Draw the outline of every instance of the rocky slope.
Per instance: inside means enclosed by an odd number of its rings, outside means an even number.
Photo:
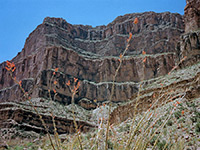
[[[119,106],[115,109],[113,111],[111,114],[111,122],[114,123],[119,123],[126,120],[126,119],[131,118],[133,117],[135,110],[137,113],[140,112],[145,111],[150,108],[151,104],[155,103],[155,101],[159,101],[156,104],[155,108],[159,107],[171,101],[178,100],[176,99],[184,98],[185,101],[190,101],[196,99],[200,97],[200,63],[191,66],[184,69],[179,70],[163,77],[159,77],[155,79],[151,79],[146,81],[141,82],[142,87],[140,90],[140,97],[136,94],[127,102]],[[138,101],[137,110],[134,109],[135,104],[136,106],[136,101]]]

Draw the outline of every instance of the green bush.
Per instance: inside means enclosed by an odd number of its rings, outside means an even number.
[[[159,150],[161,150],[165,147],[166,143],[166,141],[164,139],[162,142],[158,142],[157,146]]]
[[[166,124],[169,126],[172,126],[173,123],[172,120],[168,120]]]
[[[195,130],[198,134],[200,131],[200,122],[198,122],[195,126]]]
[[[179,119],[180,118],[182,114],[181,115],[181,111],[178,111],[174,113],[174,116],[177,118],[175,119]]]

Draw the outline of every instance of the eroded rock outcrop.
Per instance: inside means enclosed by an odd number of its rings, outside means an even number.
[[[12,128],[17,127],[20,129],[27,131],[34,131],[38,133],[46,133],[46,131],[44,128],[39,116],[38,116],[36,112],[34,112],[30,105],[26,103],[10,103],[6,102],[4,103],[0,103],[0,125],[1,129],[6,128]],[[69,115],[58,116],[56,112],[54,112],[57,110],[52,111],[49,111],[49,107],[48,106],[44,106],[40,103],[42,105],[38,106],[36,103],[34,107],[36,107],[45,123],[49,133],[53,134],[54,132],[54,128],[52,120],[52,116],[51,113],[53,113],[57,131],[59,134],[66,133],[74,133],[75,131],[75,127],[73,121],[73,116],[69,117]],[[79,129],[83,132],[87,132],[91,128],[97,127],[95,125],[86,121],[82,120],[79,119],[81,118],[76,118],[76,121]],[[40,101],[45,101],[42,99],[40,99]],[[34,102],[34,100],[31,101]]]
[[[185,31],[185,33],[181,36],[180,43],[178,43],[178,48],[177,50],[179,57],[180,60],[184,58],[185,56],[187,57],[187,61],[184,62],[181,66],[183,67],[192,65],[199,62],[200,60],[200,19],[200,0],[188,0],[185,2],[187,2],[186,6],[184,10]]]
[[[200,31],[196,31],[194,32],[190,32],[182,35],[181,38],[180,43],[177,44],[179,45],[178,48],[179,58],[180,60],[184,58],[186,55],[187,59],[183,64],[182,62],[181,66],[183,67],[190,66],[199,62],[200,62]]]
[[[187,0],[187,2],[186,0],[187,4],[184,10],[185,16],[184,18],[185,22],[185,32],[187,33],[191,31],[194,31],[200,29],[200,0]]]

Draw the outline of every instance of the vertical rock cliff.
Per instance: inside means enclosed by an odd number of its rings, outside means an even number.
[[[16,65],[15,77],[19,80],[24,80],[23,83],[28,84],[26,88],[34,87],[33,97],[44,97],[49,87],[49,81],[53,68],[59,68],[58,80],[62,80],[56,89],[60,95],[59,99],[64,99],[65,103],[69,103],[71,94],[64,85],[70,78],[77,77],[81,82],[81,86],[79,90],[77,102],[82,98],[86,98],[90,100],[97,99],[100,101],[106,101],[109,96],[112,78],[118,64],[118,56],[124,51],[129,32],[133,32],[133,38],[130,43],[130,46],[127,52],[121,68],[116,78],[117,84],[113,101],[121,101],[129,99],[133,93],[137,92],[137,87],[136,83],[140,81],[153,78],[167,74],[175,64],[176,58],[176,44],[184,30],[183,16],[167,12],[163,13],[146,12],[144,13],[135,13],[117,17],[115,20],[106,26],[99,26],[95,27],[79,25],[72,25],[61,18],[52,18],[48,17],[44,19],[43,23],[36,28],[29,36],[22,51],[12,60]],[[2,63],[0,67],[0,94],[1,101],[11,101],[15,100],[20,101],[20,94],[11,95],[13,92],[17,93],[17,89],[7,88],[15,85],[4,68],[6,63]],[[144,67],[142,61],[144,56],[141,55],[142,51],[146,51],[148,59]],[[139,24],[132,24],[136,16],[139,20]]]

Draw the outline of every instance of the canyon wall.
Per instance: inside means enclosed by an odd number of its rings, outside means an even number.
[[[116,88],[113,101],[124,101],[130,98],[137,91],[138,87],[137,83],[142,80],[146,80],[167,74],[172,69],[175,64],[177,56],[176,44],[180,36],[184,31],[183,17],[181,15],[167,12],[163,13],[146,12],[144,13],[135,13],[117,17],[115,20],[106,26],[99,26],[95,27],[79,25],[72,25],[61,18],[52,18],[48,17],[44,19],[43,23],[36,28],[29,36],[22,51],[12,60],[16,66],[16,71],[13,73],[17,80],[24,80],[31,79],[33,83],[34,91],[30,92],[33,97],[44,96],[46,91],[50,88],[47,82],[51,77],[50,70],[59,68],[59,73],[66,77],[55,78],[62,81],[56,88],[59,95],[65,99],[66,103],[70,103],[69,101],[71,93],[66,91],[66,87],[62,87],[68,80],[74,77],[81,81],[81,86],[78,93],[79,98],[77,102],[83,98],[87,98],[91,101],[95,99],[101,102],[107,100],[110,94],[111,88],[111,83],[116,69],[119,64],[119,56],[125,49],[129,32],[133,32],[133,37],[130,42],[130,46],[126,54],[116,79]],[[20,101],[21,97],[12,95],[13,92],[6,92],[8,87],[11,87],[15,84],[9,76],[8,72],[5,68],[6,62],[0,65],[0,97],[1,101],[11,101],[16,100]],[[142,55],[142,51],[146,51],[147,61],[143,64],[142,60],[146,57]],[[139,21],[137,25],[133,23],[136,16]],[[9,94],[5,95],[5,93],[11,93]]]

